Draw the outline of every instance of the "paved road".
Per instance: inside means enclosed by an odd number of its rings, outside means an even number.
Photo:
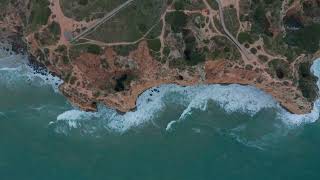
[[[220,1],[221,0],[216,0],[219,6],[219,9],[220,21],[224,30],[226,34],[229,38],[239,49],[243,54],[243,56],[244,54],[249,61],[250,58],[248,57],[250,57],[249,53],[238,41],[229,31],[226,26],[224,21],[224,17],[222,5]]]
[[[111,11],[102,18],[82,32],[76,36],[70,41],[73,42],[84,36],[85,36],[104,23],[109,20],[113,17],[120,11],[124,8],[126,7],[135,0],[129,0],[127,1]]]

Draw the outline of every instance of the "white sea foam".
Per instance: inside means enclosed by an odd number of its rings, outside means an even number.
[[[67,111],[59,115],[57,118],[58,121],[65,120],[74,121],[83,119],[87,117],[94,116],[95,116],[99,113],[83,112],[85,111],[75,110],[69,110],[71,111]]]
[[[215,102],[229,113],[234,112],[241,112],[253,115],[263,108],[267,108],[276,107],[276,104],[272,97],[255,88],[249,86],[233,85],[224,86],[222,85],[207,85],[183,87],[176,85],[163,85],[155,89],[148,90],[139,97],[137,103],[137,110],[132,112],[128,112],[122,115],[111,109],[101,107],[98,113],[88,113],[76,110],[70,110],[58,116],[57,120],[65,120],[70,121],[83,120],[87,120],[99,118],[103,119],[105,122],[106,128],[120,132],[124,132],[130,129],[130,128],[139,126],[155,118],[160,111],[165,107],[165,101],[171,101],[175,103],[186,107],[180,118],[180,120],[184,119],[187,115],[191,113],[193,109],[199,109],[206,110],[209,99]],[[167,125],[168,130],[175,121],[173,121]]]
[[[186,107],[178,120],[181,121],[191,114],[194,109],[205,111],[207,108],[208,101],[213,101],[228,113],[236,112],[245,113],[251,116],[266,108],[272,108],[278,111],[278,118],[280,119],[289,126],[294,126],[314,122],[319,118],[320,99],[316,102],[314,108],[311,113],[303,115],[298,115],[292,114],[283,109],[272,97],[272,96],[252,86],[244,86],[235,84],[231,85],[204,85],[183,87],[176,85],[169,84],[147,90],[138,98],[136,111],[123,114],[119,114],[114,110],[101,106],[98,113],[88,113],[77,110],[70,110],[58,116],[57,120],[60,121],[62,120],[69,121],[72,128],[77,127],[75,124],[76,121],[91,120],[93,119],[102,121],[104,127],[118,132],[124,132],[133,127],[136,127],[144,124],[156,118],[157,116],[166,106],[165,102],[173,103],[184,106]],[[315,60],[312,70],[316,76],[320,76],[320,60]],[[169,130],[174,123],[179,121],[173,120],[165,127]]]
[[[30,82],[35,85],[43,86],[44,85],[50,85],[53,87],[54,91],[58,92],[58,88],[61,83],[63,83],[63,81],[59,78],[51,74],[44,70],[41,71],[43,72],[35,72],[35,71],[32,67],[27,64],[27,57],[22,55],[11,55],[6,57],[0,58],[0,68],[1,78],[2,80],[7,82],[8,83],[16,82],[17,80],[22,78],[29,81]]]
[[[176,123],[178,122],[176,121],[171,121],[167,124],[166,131],[170,131],[172,128],[172,126]]]
[[[0,68],[0,71],[17,71],[19,69],[17,68],[11,68],[5,67],[7,68]]]

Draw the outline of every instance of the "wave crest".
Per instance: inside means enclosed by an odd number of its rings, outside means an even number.
[[[254,87],[234,84],[230,85],[204,85],[183,87],[176,85],[169,84],[147,90],[138,98],[136,111],[132,112],[128,112],[122,115],[118,114],[115,110],[100,106],[98,113],[87,113],[76,110],[68,111],[58,116],[57,120],[66,120],[72,122],[71,124],[74,125],[74,121],[82,120],[99,119],[103,122],[105,128],[120,132],[125,132],[131,128],[134,127],[140,126],[156,118],[161,111],[165,109],[166,103],[173,103],[185,107],[178,120],[181,121],[190,115],[194,109],[206,111],[209,100],[214,102],[228,113],[238,112],[247,114],[253,116],[263,109],[270,108],[277,110],[277,118],[289,126],[296,126],[307,123],[312,123],[319,119],[319,115],[320,99],[316,102],[311,113],[302,115],[291,114],[284,109],[268,94]],[[320,59],[315,61],[312,67],[312,72],[318,77],[320,77]],[[169,123],[167,129],[169,130],[173,123]],[[320,82],[318,82],[318,86],[320,87]],[[175,120],[170,122],[177,122]]]

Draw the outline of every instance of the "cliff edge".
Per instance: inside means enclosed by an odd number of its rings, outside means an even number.
[[[280,1],[250,0],[118,0],[38,0],[16,1],[0,0],[0,7],[5,10],[0,13],[0,33],[1,43],[11,43],[16,52],[27,52],[34,57],[36,62],[43,65],[51,72],[59,76],[64,81],[59,90],[76,106],[88,111],[96,111],[98,102],[123,112],[133,110],[139,95],[149,88],[169,83],[173,83],[185,86],[200,84],[241,84],[254,86],[270,94],[284,107],[292,113],[301,114],[310,112],[318,96],[316,83],[317,79],[310,71],[313,60],[319,57],[320,27],[320,5],[317,0],[284,0]]]

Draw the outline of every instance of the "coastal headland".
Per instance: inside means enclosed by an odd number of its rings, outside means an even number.
[[[152,0],[103,0],[37,0],[17,1],[0,0],[0,6],[5,10],[0,13],[0,44],[10,44],[14,52],[29,54],[31,63],[36,66],[45,68],[65,82],[59,88],[62,94],[74,105],[86,111],[96,111],[98,102],[122,112],[127,112],[135,109],[137,97],[147,89],[165,84],[177,84],[183,86],[203,84],[238,84],[254,86],[270,94],[287,110],[296,114],[305,114],[312,110],[314,102],[318,98],[317,79],[310,70],[313,61],[320,56],[320,20],[319,5],[316,0],[251,1],[247,0]]]

